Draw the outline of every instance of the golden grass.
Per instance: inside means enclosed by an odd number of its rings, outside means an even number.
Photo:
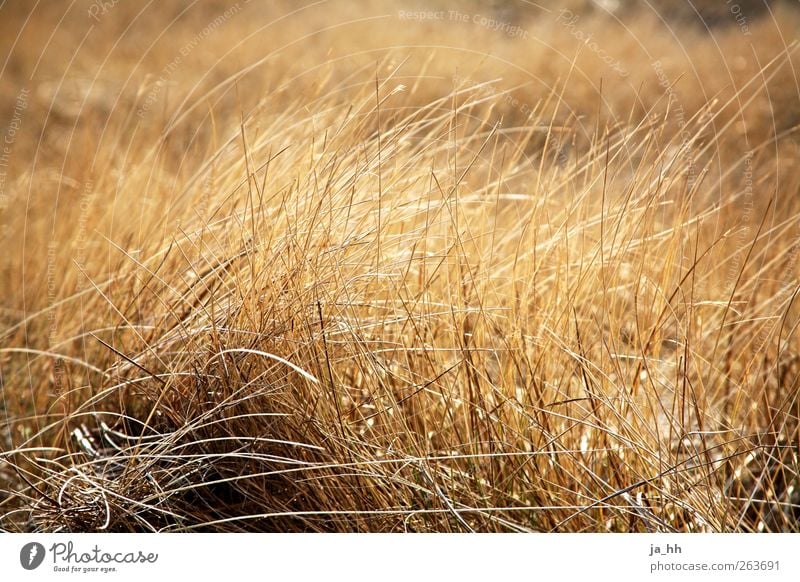
[[[666,17],[627,6],[612,14],[585,3],[464,3],[440,7],[514,24],[528,35],[514,38],[473,22],[400,18],[398,3],[236,4],[204,2],[187,9],[82,3],[74,7],[1,6],[3,119],[18,121],[3,181],[0,473],[0,529],[17,531],[800,531],[797,260],[800,249],[797,11],[784,2],[749,8],[748,36],[727,13],[707,27],[694,11]],[[602,55],[617,60],[627,76],[603,63]],[[567,27],[561,7],[580,17]]]

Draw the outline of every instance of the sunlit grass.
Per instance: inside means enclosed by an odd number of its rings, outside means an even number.
[[[35,531],[797,531],[800,506],[798,467],[797,220],[797,144],[794,123],[762,109],[797,59],[794,45],[774,51],[725,92],[700,100],[679,82],[662,88],[651,67],[638,101],[597,94],[585,101],[569,101],[577,76],[569,62],[546,91],[526,92],[484,73],[482,66],[388,48],[369,67],[326,62],[324,44],[305,47],[320,67],[261,64],[267,88],[259,94],[246,73],[257,58],[213,69],[214,80],[190,82],[190,65],[172,75],[175,97],[153,92],[146,77],[117,104],[91,107],[65,122],[35,105],[23,123],[43,124],[44,146],[36,146],[33,132],[14,147],[20,169],[9,183],[11,234],[3,263],[5,306],[0,349],[4,418],[0,433],[0,528]],[[234,44],[247,25],[232,17],[198,51]],[[176,50],[151,54],[158,71]],[[288,35],[305,33],[298,20]]]

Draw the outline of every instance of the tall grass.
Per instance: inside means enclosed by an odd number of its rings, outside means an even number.
[[[675,59],[662,58],[670,85],[660,86],[651,63],[669,44],[665,25],[642,13],[625,21],[661,51],[629,56],[627,66],[647,87],[616,78],[602,89],[589,78],[595,55],[578,52],[555,71],[537,68],[550,81],[534,88],[486,74],[491,31],[478,38],[486,52],[457,60],[393,42],[393,24],[370,24],[386,34],[355,40],[346,32],[302,36],[334,12],[314,7],[276,33],[305,41],[244,48],[211,67],[208,55],[222,56],[257,25],[235,16],[202,42],[141,111],[154,85],[134,65],[73,75],[50,96],[44,83],[23,122],[37,129],[15,143],[2,287],[7,299],[0,351],[4,416],[0,431],[0,528],[32,531],[798,531],[800,523],[797,264],[800,177],[794,111],[797,101],[791,31],[777,44],[777,20],[762,22],[758,49],[738,48],[737,31],[725,30],[729,60],[749,58],[730,79],[703,76],[717,65],[698,56],[720,37],[690,30],[696,78],[681,81]],[[145,55],[157,73],[219,9],[210,5],[168,29],[183,38]],[[327,56],[326,34],[340,42],[385,43],[365,60]],[[90,43],[129,38],[122,25],[138,21],[120,5]],[[566,52],[575,38],[557,28],[547,40]],[[610,21],[586,15],[580,26],[613,28]],[[513,58],[520,45],[506,39],[496,49]],[[695,82],[720,85],[713,95],[697,94]],[[795,12],[780,7],[788,30],[798,22]],[[65,95],[70,81],[77,87],[76,112]],[[116,64],[131,57],[106,48]],[[422,31],[403,32],[423,45]],[[438,31],[453,44],[458,32]]]

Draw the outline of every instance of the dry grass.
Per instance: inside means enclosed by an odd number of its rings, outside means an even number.
[[[309,5],[200,3],[187,10],[121,3],[90,19],[91,4],[37,7],[21,2],[0,6],[2,120],[18,120],[3,181],[0,343],[0,529],[17,531],[799,531],[800,523],[797,260],[800,244],[797,46],[800,15],[790,4],[741,2],[751,34],[745,36],[730,13],[703,20],[692,10],[664,17],[626,5],[611,14],[590,3],[463,3],[442,7],[492,17],[524,29],[527,39],[451,19],[421,22],[399,18],[397,3]],[[571,29],[558,19],[563,6],[580,16]],[[626,76],[603,63],[602,55],[618,60]]]

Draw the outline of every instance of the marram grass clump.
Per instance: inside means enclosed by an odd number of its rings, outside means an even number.
[[[190,94],[168,116],[134,115],[146,91],[132,93],[108,126],[121,160],[102,142],[84,161],[64,152],[64,173],[20,174],[9,187],[19,197],[31,182],[61,195],[56,223],[48,203],[33,201],[21,243],[5,260],[26,273],[27,311],[6,313],[0,352],[5,409],[0,460],[0,528],[13,531],[800,531],[797,304],[798,166],[793,128],[744,146],[729,107],[756,97],[751,84],[676,114],[676,90],[654,83],[649,103],[611,124],[594,102],[590,121],[563,104],[573,84],[567,77],[518,111],[498,81],[429,84],[415,78],[391,50],[374,68],[355,71],[346,81],[320,74],[296,102],[277,90],[248,107],[225,102],[229,116]],[[796,56],[793,50],[764,63],[749,79],[762,84]],[[93,120],[77,120],[76,147],[91,143]],[[220,81],[226,99],[240,90],[236,73]],[[181,114],[203,116],[190,128]]]

